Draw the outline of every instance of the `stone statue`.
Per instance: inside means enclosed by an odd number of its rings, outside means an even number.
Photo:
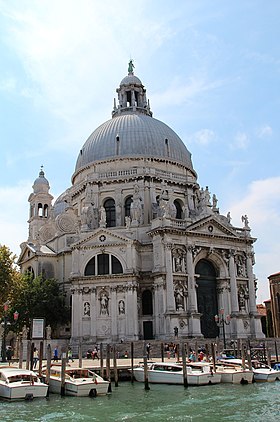
[[[131,222],[131,218],[128,216],[126,216],[125,219],[125,226],[127,229],[130,228]]]
[[[229,211],[227,214],[227,219],[228,223],[231,223],[231,216]]]
[[[25,340],[26,340],[28,336],[29,328],[24,325],[22,329],[22,339]]]
[[[241,220],[244,224],[244,228],[249,228],[249,221],[247,215],[242,215]]]
[[[102,205],[100,208],[100,227],[106,227],[106,211],[104,207]]]
[[[133,199],[130,206],[130,215],[132,220],[132,224],[139,223],[141,222],[142,212],[142,201],[141,197],[139,193],[139,189],[138,185],[135,185],[134,190]]]
[[[128,64],[128,72],[129,74],[133,73],[133,70],[135,67],[133,63],[133,61],[131,58]]]
[[[213,208],[216,209],[217,208],[217,204],[218,200],[215,194],[213,194],[212,200],[213,204]]]
[[[175,268],[175,272],[181,272],[183,271],[182,262],[182,258],[178,256],[174,258]]]
[[[180,286],[175,290],[174,294],[175,298],[176,310],[184,310],[184,292],[182,286]]]
[[[100,296],[100,314],[103,315],[109,315],[108,305],[109,301],[109,299],[107,293],[103,292]]]
[[[119,303],[119,312],[120,316],[121,314],[125,314],[125,302],[122,300],[120,300]]]
[[[49,324],[46,328],[46,339],[49,340],[51,339],[51,330],[52,332],[51,327]]]
[[[85,302],[84,305],[84,316],[90,316],[90,304],[89,302]]]

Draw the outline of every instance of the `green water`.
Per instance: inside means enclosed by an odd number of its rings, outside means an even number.
[[[117,388],[112,383],[112,394],[102,397],[93,398],[61,397],[57,395],[50,395],[49,399],[37,400],[30,402],[8,402],[0,401],[0,421],[7,422],[39,421],[43,422],[64,421],[97,421],[108,422],[133,421],[137,422],[154,421],[160,422],[171,421],[179,421],[214,422],[225,421],[268,422],[280,421],[280,382],[256,384],[242,386],[237,385],[223,384],[213,386],[191,387],[185,390],[182,386],[150,385],[150,391],[145,391],[142,383],[121,382]]]

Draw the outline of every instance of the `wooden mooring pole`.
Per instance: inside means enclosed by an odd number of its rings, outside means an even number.
[[[133,374],[134,368],[134,344],[135,343],[131,342],[131,381],[133,384],[134,380],[134,372]]]
[[[65,396],[65,380],[66,362],[67,362],[66,353],[63,353],[62,355],[61,372],[61,396]]]
[[[47,363],[46,374],[45,383],[49,386],[50,381],[50,377],[51,359],[51,346],[52,345],[48,344],[47,349]],[[48,387],[47,396],[49,396],[49,389]]]
[[[106,349],[106,378],[109,382],[108,391],[110,393],[112,392],[111,381],[111,377],[110,360],[110,351],[111,347],[110,344],[107,344]]]
[[[114,374],[114,379],[115,387],[118,387],[118,370],[117,365],[116,346],[114,343],[113,348],[113,358]]]
[[[146,390],[150,390],[148,379],[148,367],[147,360],[146,345],[144,341],[143,355],[144,367],[144,389]]]
[[[185,344],[183,341],[181,345],[182,352],[182,356],[183,372],[183,384],[186,389],[188,386],[187,370],[186,363],[186,347],[188,351],[188,344]]]

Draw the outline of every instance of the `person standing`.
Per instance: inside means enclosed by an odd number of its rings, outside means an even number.
[[[33,353],[33,369],[35,369],[37,365],[37,363],[39,359],[39,353],[37,348],[35,347],[34,346]]]
[[[68,350],[68,361],[72,360],[70,361],[74,362],[74,361],[71,347],[69,347]]]
[[[13,354],[13,351],[11,346],[8,346],[6,350],[6,358],[9,364],[9,366],[10,366]]]
[[[53,362],[54,361],[58,362],[58,347],[56,346],[54,350]]]

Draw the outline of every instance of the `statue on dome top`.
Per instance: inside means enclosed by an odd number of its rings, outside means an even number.
[[[133,74],[133,70],[135,66],[134,67],[133,61],[131,58],[128,64],[128,72],[129,74]]]

